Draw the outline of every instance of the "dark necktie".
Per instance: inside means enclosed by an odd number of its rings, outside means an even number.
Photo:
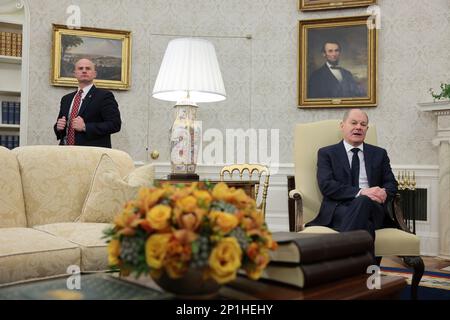
[[[358,153],[360,150],[359,148],[354,148],[350,150],[353,152],[351,167],[351,170],[352,186],[357,187],[359,187],[359,178],[360,166],[360,162],[359,158]]]
[[[70,115],[67,136],[67,145],[74,145],[75,143],[75,131],[72,125],[72,120],[78,115],[79,107],[81,102],[81,98],[83,91],[84,90],[80,89],[75,96]]]

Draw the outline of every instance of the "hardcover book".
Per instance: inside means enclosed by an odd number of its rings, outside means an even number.
[[[282,262],[298,264],[307,264],[322,261],[336,259],[373,251],[373,239],[367,231],[361,230],[336,233],[306,233],[284,232],[273,232],[273,238],[278,244],[278,249],[274,251],[269,251],[270,260],[276,262]]]
[[[301,264],[295,265],[291,264],[273,263],[271,262],[263,272],[261,278],[291,285],[301,288],[311,287],[320,284],[330,282],[347,277],[366,273],[367,267],[375,263],[371,253],[367,252],[362,254],[331,260],[318,262],[310,264]]]

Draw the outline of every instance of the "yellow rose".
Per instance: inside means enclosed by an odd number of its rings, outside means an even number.
[[[119,264],[120,244],[120,243],[118,239],[112,239],[108,244],[108,261],[110,266],[115,266]]]
[[[239,221],[237,217],[233,214],[225,212],[219,211],[211,211],[210,216],[213,222],[213,227],[217,228],[224,233],[227,233],[231,231],[235,228],[236,228],[239,223]]]
[[[200,207],[208,209],[210,205],[212,200],[212,197],[208,191],[202,190],[195,190],[193,193],[194,197],[198,199],[198,203]]]
[[[213,189],[212,192],[213,197],[218,200],[222,200],[225,201],[229,198],[230,194],[230,190],[226,184],[222,182],[221,182],[217,184],[216,184]]]
[[[169,221],[171,214],[171,207],[170,207],[166,205],[157,205],[151,209],[147,213],[146,218],[152,228],[156,230],[162,230],[168,227],[169,225]]]
[[[197,207],[197,199],[193,196],[187,196],[181,199],[176,202],[176,206],[180,208],[182,211],[187,212],[193,212]]]
[[[211,275],[218,283],[222,284],[230,281],[236,279],[236,271],[240,268],[241,264],[242,251],[236,239],[232,237],[228,237],[222,239],[212,250],[208,261],[211,271]]]
[[[239,202],[244,202],[244,203],[248,201],[250,197],[247,195],[243,189],[236,189],[233,193],[233,198],[234,198],[236,202],[241,203]]]
[[[146,259],[147,264],[152,268],[159,269],[162,267],[163,261],[167,252],[167,248],[172,234],[154,234],[148,238],[145,249]]]

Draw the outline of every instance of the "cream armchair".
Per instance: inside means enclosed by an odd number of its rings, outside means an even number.
[[[289,192],[289,197],[295,200],[295,232],[330,233],[337,231],[327,227],[315,226],[305,228],[304,225],[316,217],[320,208],[322,197],[316,178],[317,164],[317,153],[319,148],[339,142],[342,138],[339,124],[341,120],[327,120],[297,125],[295,129],[294,145],[295,177],[295,189]],[[417,288],[424,271],[424,265],[420,255],[420,239],[406,228],[399,202],[399,195],[394,202],[394,216],[399,228],[388,228],[376,230],[375,253],[379,262],[383,256],[400,256],[405,264],[414,269],[411,287],[411,295],[413,299],[417,299]],[[366,143],[377,145],[376,130],[374,125],[370,123],[366,138]]]

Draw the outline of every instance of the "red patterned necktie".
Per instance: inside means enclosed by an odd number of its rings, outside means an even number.
[[[69,120],[69,125],[67,135],[67,145],[74,145],[75,143],[75,131],[73,127],[72,126],[72,120],[76,117],[78,113],[81,100],[81,98],[83,91],[84,90],[80,89],[75,96]]]

